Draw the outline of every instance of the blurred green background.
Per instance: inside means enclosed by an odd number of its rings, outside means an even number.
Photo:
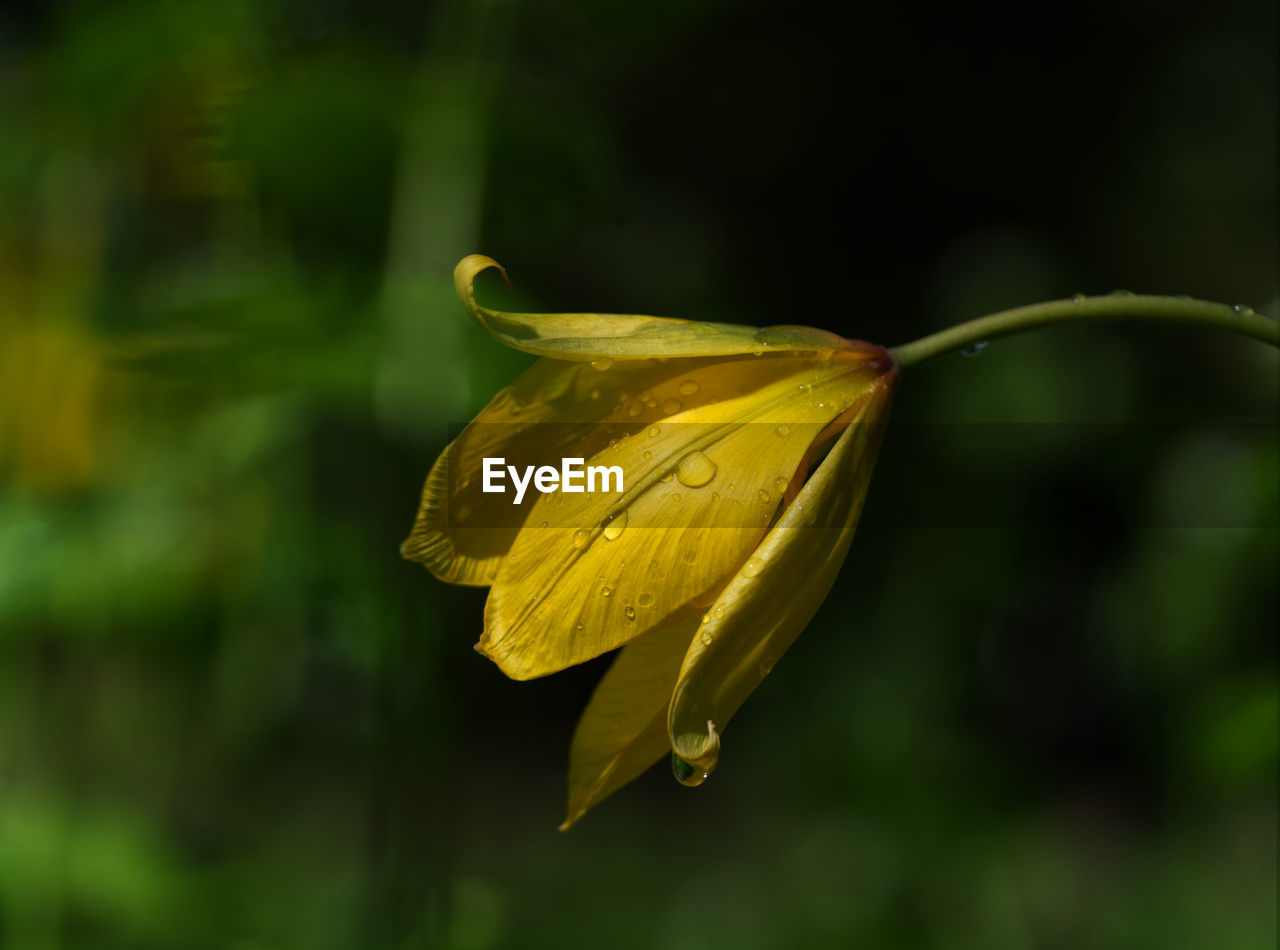
[[[607,660],[533,683],[510,683],[474,652],[484,592],[446,587],[398,556],[428,467],[456,427],[527,363],[471,326],[452,294],[452,264],[478,250],[507,264],[516,292],[486,283],[481,296],[505,309],[641,312],[758,324],[804,323],[891,345],[1003,306],[1121,287],[1245,303],[1276,314],[1275,8],[1267,3],[1086,3],[1018,13],[961,6],[945,11],[688,0],[628,6],[594,0],[30,2],[0,8],[0,948],[488,949],[506,947],[1256,948],[1275,945],[1277,717],[1277,354],[1264,346],[1189,329],[1105,326],[1051,330],[917,368],[905,378],[854,549],[824,610],[733,723],[714,779],[692,792],[659,767],[559,835],[571,728]]]

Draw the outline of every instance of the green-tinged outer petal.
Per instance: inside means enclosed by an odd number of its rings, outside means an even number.
[[[433,466],[426,481],[413,530],[400,549],[404,557],[421,562],[440,579],[456,584],[489,586],[532,506],[532,498],[519,508],[513,508],[511,495],[482,492],[482,458],[503,457],[521,465],[558,464],[563,455],[591,455],[604,446],[609,434],[597,424],[614,410],[624,395],[655,386],[679,370],[656,363],[630,363],[606,373],[584,364],[541,359],[497,395],[447,448]]]
[[[811,619],[834,582],[849,547],[866,494],[897,377],[896,368],[881,379],[873,392],[852,411],[851,423],[825,459],[737,575],[730,581],[705,616],[684,660],[672,698],[668,720],[670,742],[675,753],[698,769],[709,772],[717,765],[722,728]]]
[[[666,722],[669,699],[696,625],[686,622],[649,633],[624,647],[599,683],[576,728],[570,752],[567,817],[560,830],[567,829],[590,808],[649,768],[654,762],[670,754]]]
[[[797,326],[776,326],[762,329],[732,324],[683,320],[650,316],[583,313],[541,314],[506,313],[479,306],[475,300],[473,285],[476,275],[487,268],[505,269],[490,257],[475,254],[461,260],[454,271],[457,294],[473,318],[500,343],[527,353],[575,361],[607,359],[618,360],[754,354],[776,351],[810,351],[820,353],[857,349],[866,346],[819,329]]]

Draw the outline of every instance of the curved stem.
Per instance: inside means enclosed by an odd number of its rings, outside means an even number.
[[[991,314],[890,349],[890,354],[898,366],[904,368],[954,350],[982,343],[994,338],[1058,323],[1099,321],[1135,321],[1194,325],[1230,331],[1280,347],[1280,322],[1255,313],[1248,307],[1238,307],[1181,297],[1121,294],[1096,297],[1078,297],[1026,306]]]

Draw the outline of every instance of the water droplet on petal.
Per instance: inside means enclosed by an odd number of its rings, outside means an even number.
[[[679,399],[673,398],[669,398],[662,403],[662,410],[664,414],[671,415],[678,413],[683,408],[683,404]]]
[[[680,784],[689,787],[697,787],[705,781],[709,773],[703,771],[672,752],[672,765],[673,775]]]
[[[776,662],[774,657],[770,656],[765,656],[760,663],[760,670],[761,676],[767,676],[771,671]]]
[[[1073,304],[1077,305],[1081,303],[1086,299],[1086,295],[1082,293],[1075,293],[1071,299]]]
[[[679,384],[678,391],[681,395],[689,396],[698,392],[699,388],[699,384],[694,380],[690,379],[686,379]]]
[[[988,341],[979,341],[969,346],[962,348],[960,352],[965,356],[975,356],[979,354],[989,346]]]
[[[1248,316],[1253,314],[1253,309],[1247,305],[1237,304],[1233,306],[1233,310],[1238,314]]]
[[[634,607],[628,606],[624,609],[624,614],[628,620],[634,620],[636,616],[636,612]]]
[[[699,641],[704,646],[709,646],[712,641],[711,635],[708,632],[704,631],[699,634]],[[703,614],[703,623],[708,622],[711,618],[709,614]]]
[[[600,592],[603,597],[607,598],[611,596],[613,592],[611,588],[607,586],[603,586]]]
[[[628,518],[628,513],[625,508],[611,517],[605,524],[603,528],[603,536],[608,541],[614,541],[621,535],[627,526]]]
[[[681,483],[689,487],[698,487],[708,484],[715,476],[718,469],[716,463],[700,451],[693,451],[684,456],[677,464],[676,473]]]
[[[648,607],[652,605],[654,601],[654,599],[652,595],[648,593],[641,593],[637,599],[637,604],[642,608]]]
[[[643,404],[639,401],[633,401],[628,407],[628,415],[634,417],[639,415],[643,412],[644,408]]]
[[[762,489],[758,492],[758,496],[762,502],[766,503],[770,502],[771,498],[770,494],[766,490]]]
[[[654,425],[649,428],[648,433],[649,437],[653,438],[658,436],[660,434],[661,430],[660,426]]]
[[[790,430],[788,426],[784,424],[781,424],[775,427],[775,434],[784,438],[790,435]]]
[[[748,578],[753,578],[758,576],[762,571],[764,567],[764,562],[762,558],[753,556],[747,560],[741,570],[742,575]]]
[[[692,564],[696,563],[698,555],[697,549],[693,548],[685,548],[681,554],[681,560],[687,564]]]
[[[589,537],[589,533],[584,529],[580,528],[574,532],[572,539],[573,548],[577,549],[581,549],[587,544]]]
[[[609,358],[601,358],[591,361],[591,367],[599,371],[605,371],[611,368],[613,364],[613,360]]]
[[[788,480],[782,477],[775,478],[774,487],[780,493],[785,493],[788,486]]]

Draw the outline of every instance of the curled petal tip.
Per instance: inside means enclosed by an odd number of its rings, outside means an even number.
[[[678,763],[676,777],[682,784],[691,785],[701,784],[717,766],[721,743],[714,721],[709,719],[706,723],[706,735],[682,735],[673,743],[674,763]],[[680,765],[689,773],[688,777],[681,777]]]
[[[504,267],[498,262],[489,256],[481,254],[471,254],[459,261],[455,268],[455,282],[460,286],[468,286],[477,274],[489,268],[495,268],[499,270],[505,282],[510,286],[509,280]]]
[[[466,309],[478,320],[477,305],[475,301],[473,284],[476,276],[486,269],[495,268],[499,271],[507,288],[511,289],[511,283],[504,267],[494,259],[482,254],[473,254],[465,257],[456,265],[454,273],[455,291]]]

